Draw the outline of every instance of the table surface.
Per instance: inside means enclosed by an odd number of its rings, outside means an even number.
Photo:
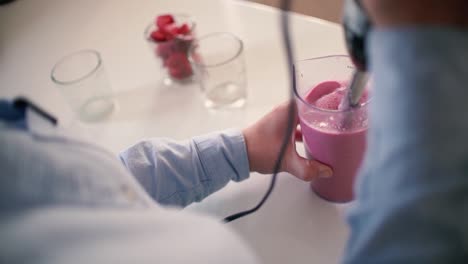
[[[0,8],[0,96],[9,98],[19,95],[26,95],[59,118],[62,125],[79,131],[96,143],[115,153],[143,138],[154,137],[167,137],[182,139],[209,132],[233,127],[241,128],[258,119],[276,105],[286,100],[288,96],[288,79],[286,63],[278,23],[278,10],[250,2],[231,0],[140,0],[136,1],[92,0],[73,1],[53,0],[19,0]],[[199,86],[191,85],[169,89],[161,86],[157,62],[143,37],[143,29],[157,14],[166,13],[186,13],[192,15],[197,24],[198,36],[213,32],[228,31],[238,36],[244,41],[249,96],[247,106],[242,110],[211,112],[203,107]],[[284,173],[279,176],[278,183],[271,197],[258,213],[228,224],[239,233],[265,263],[339,263],[348,234],[344,218],[344,212],[348,205],[336,205],[323,201],[310,191],[309,185]],[[85,124],[75,121],[67,104],[58,90],[50,80],[50,70],[56,61],[67,54],[80,49],[94,49],[100,52],[118,103],[118,110],[109,119],[102,122]],[[345,52],[341,29],[338,25],[302,15],[294,15],[292,22],[296,59],[303,59]],[[199,203],[191,205],[186,209],[210,214],[220,219],[232,213],[254,206],[264,194],[268,186],[271,176],[252,173],[251,178],[241,183],[233,183]]]

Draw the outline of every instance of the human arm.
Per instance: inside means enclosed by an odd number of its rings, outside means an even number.
[[[222,132],[218,132],[184,141],[176,141],[168,139],[157,138],[142,141],[123,151],[120,155],[122,162],[154,199],[161,204],[181,206],[185,206],[195,201],[199,201],[226,185],[230,181],[241,181],[249,177],[250,171],[266,174],[272,173],[285,134],[288,114],[288,104],[284,103],[276,108],[259,120],[241,131],[233,130]],[[307,182],[319,176],[330,176],[332,172],[330,168],[316,161],[310,161],[299,156],[294,147],[294,139],[292,135],[280,170],[288,172]]]
[[[154,200],[163,205],[184,206],[196,201],[200,201],[212,193],[220,189],[230,181],[241,181],[249,177],[249,169],[246,150],[243,136],[239,130],[230,130],[232,131],[219,132],[182,141],[160,138],[144,140],[121,152],[120,157],[125,166],[140,183]]]
[[[392,4],[388,1],[367,0],[367,7],[377,26],[370,36],[368,53],[375,86],[372,100],[368,150],[362,172],[356,188],[357,200],[348,217],[351,233],[343,263],[460,263],[466,260],[466,245],[468,237],[466,203],[468,183],[468,143],[466,139],[468,124],[464,116],[468,111],[468,33],[462,20],[442,19],[445,8],[431,20],[427,16],[434,7],[427,7],[433,0],[420,5],[420,10],[402,8],[404,4],[413,5],[416,1],[393,1],[398,6],[387,10],[402,10],[419,13],[410,19],[410,14],[385,13],[382,3]],[[455,18],[464,8],[460,7],[452,10]]]

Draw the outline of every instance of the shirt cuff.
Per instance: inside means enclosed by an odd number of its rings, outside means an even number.
[[[247,179],[250,175],[250,171],[246,147],[245,140],[242,133],[238,130],[228,130],[192,138],[198,150],[200,159],[203,166],[209,174],[209,178],[216,179],[227,177],[231,180],[237,182]]]

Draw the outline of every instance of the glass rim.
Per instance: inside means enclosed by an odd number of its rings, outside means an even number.
[[[99,69],[102,64],[102,59],[100,54],[98,51],[91,49],[85,49],[83,50],[79,50],[69,54],[63,57],[57,62],[56,62],[51,71],[51,73],[50,77],[54,83],[61,85],[67,85],[77,83],[87,78],[93,74]],[[84,75],[71,80],[59,80],[55,75],[57,68],[68,59],[75,56],[81,54],[93,54],[97,60],[96,65],[88,72],[84,74]]]
[[[190,31],[194,31],[196,27],[196,23],[193,20],[190,15],[182,13],[178,14],[173,14],[172,16],[177,19],[178,17],[181,18],[185,18],[188,22],[190,26]],[[156,27],[154,20],[153,22],[149,23],[146,27],[143,34],[144,39],[152,43],[158,43],[151,39],[150,32],[151,34],[152,29]],[[177,36],[176,35],[175,39],[184,39]],[[156,16],[163,15],[165,14],[160,14]]]
[[[338,110],[326,109],[320,108],[310,103],[309,103],[301,96],[299,94],[297,82],[297,73],[298,73],[296,65],[297,65],[304,62],[324,59],[331,58],[346,58],[350,59],[349,55],[338,54],[336,55],[330,55],[306,59],[298,60],[294,62],[294,74],[295,74],[294,78],[296,78],[296,84],[294,88],[294,91],[295,97],[308,107],[318,111],[332,113],[337,113],[335,114],[350,112],[360,110],[360,109],[365,107],[371,102],[372,98],[370,98],[366,101],[364,103],[357,105],[359,106],[348,108],[350,109]]]
[[[188,58],[190,62],[191,63],[197,66],[199,66],[207,68],[212,68],[224,65],[230,63],[241,55],[244,49],[244,44],[242,40],[240,38],[233,34],[229,32],[216,32],[208,34],[196,39],[192,44],[189,49],[189,54]],[[239,47],[236,53],[231,57],[227,59],[217,63],[211,64],[199,63],[194,60],[192,55],[194,52],[196,48],[198,43],[203,40],[209,38],[216,36],[222,36],[220,35],[224,35],[229,37],[235,41],[239,44]]]

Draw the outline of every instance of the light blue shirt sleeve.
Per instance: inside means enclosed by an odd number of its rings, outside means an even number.
[[[29,109],[24,113],[16,113],[5,103],[0,100],[0,263],[26,263],[43,264],[82,263],[167,263],[175,264],[196,263],[250,264],[258,263],[257,257],[240,236],[217,219],[187,211],[175,210],[158,206],[116,157],[114,153],[109,152],[79,138],[72,137],[69,131],[53,125],[42,116]],[[196,144],[198,154],[202,162],[229,162],[225,159],[237,159],[242,151],[240,134],[221,133],[208,137],[196,138],[185,146]],[[183,145],[161,140],[156,148],[162,152],[174,150],[181,158],[193,157]],[[174,156],[154,154],[166,160],[161,163],[174,166],[173,171],[181,171],[176,166],[190,166],[167,162]],[[232,171],[224,171],[223,177],[236,177]],[[216,170],[209,163],[206,169],[218,175]],[[226,158],[221,155],[230,155],[230,151],[236,152]],[[212,157],[218,151],[218,157]],[[188,185],[188,177],[184,183]]]
[[[230,181],[241,181],[249,177],[249,166],[244,138],[240,131],[234,130],[227,131],[196,137],[186,141],[178,141],[160,138],[144,140],[125,150],[119,155],[124,164],[154,200],[163,205],[180,206],[184,207],[193,202],[199,201],[226,185]]]
[[[467,263],[468,259],[468,87],[468,31],[459,31],[447,28],[415,28],[374,31],[370,37],[368,50],[375,84],[371,108],[368,152],[357,185],[357,200],[348,217],[351,232],[343,263],[426,263]]]

